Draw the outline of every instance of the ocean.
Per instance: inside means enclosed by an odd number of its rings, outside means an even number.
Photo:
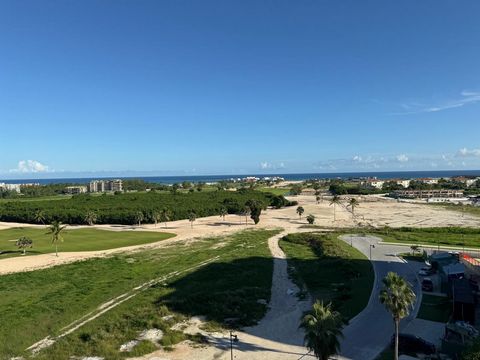
[[[480,170],[450,170],[446,171],[408,171],[386,172],[362,172],[340,173],[314,173],[278,174],[254,174],[232,175],[211,175],[189,176],[177,176],[117,177],[61,178],[37,179],[0,180],[0,182],[9,183],[29,183],[50,184],[67,183],[86,184],[92,180],[120,178],[125,179],[141,179],[148,182],[167,184],[180,183],[184,181],[195,182],[215,182],[223,180],[242,178],[247,176],[264,177],[271,177],[278,176],[293,181],[298,181],[310,179],[332,179],[337,178],[344,179],[364,177],[377,177],[378,179],[401,178],[413,179],[418,178],[435,178],[459,176],[480,176]]]

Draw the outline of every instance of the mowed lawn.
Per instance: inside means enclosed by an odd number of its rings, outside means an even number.
[[[280,245],[286,254],[288,262],[291,267],[291,274],[295,281],[312,295],[314,299],[319,299],[325,302],[332,302],[335,309],[339,311],[345,319],[350,319],[362,311],[367,304],[373,287],[374,273],[371,264],[363,254],[338,238],[338,234],[297,233],[299,234],[290,234],[281,240]]]
[[[59,244],[59,251],[69,252],[86,251],[104,250],[128,246],[146,244],[164,240],[175,236],[175,234],[159,232],[137,231],[114,231],[102,230],[91,228],[83,228],[81,229],[65,230],[62,236],[64,241]],[[15,244],[16,240],[23,236],[25,236],[33,240],[33,247],[27,249],[27,255],[32,255],[56,252],[53,244],[46,228],[19,227],[5,230],[0,230],[0,259],[8,257],[17,256],[21,255],[22,251],[17,248]]]
[[[124,253],[105,258],[93,259],[31,272],[0,276],[0,325],[0,355],[0,359],[9,359],[15,356],[31,357],[26,348],[47,336],[55,337],[62,333],[62,328],[95,310],[102,304],[146,282],[169,274],[173,276],[153,286],[63,338],[50,348],[42,350],[34,359],[38,360],[64,360],[72,357],[99,356],[109,360],[120,359],[153,351],[157,346],[167,348],[188,337],[180,331],[171,330],[172,325],[191,315],[204,315],[211,321],[210,326],[224,322],[226,318],[235,319],[238,326],[251,325],[263,317],[268,307],[258,299],[269,301],[273,268],[273,261],[268,248],[268,238],[277,234],[278,230],[248,230],[228,236],[207,238],[191,243],[180,243],[160,249],[152,249],[128,254]],[[119,351],[121,345],[136,338],[141,331],[152,328],[161,329],[165,334],[159,345],[144,342],[131,353],[123,353]],[[207,260],[214,261],[200,268],[191,268]]]

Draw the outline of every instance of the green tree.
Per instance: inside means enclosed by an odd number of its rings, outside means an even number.
[[[302,192],[302,186],[299,184],[293,184],[290,190],[290,194],[293,195],[300,195]]]
[[[316,203],[319,204],[321,200],[321,197],[318,195],[316,195]]]
[[[223,219],[224,222],[225,220],[225,216],[229,214],[228,213],[227,208],[223,207],[221,207],[219,211],[220,218],[221,216]]]
[[[62,234],[66,227],[66,225],[62,225],[59,221],[56,220],[52,222],[48,228],[48,232],[47,234],[51,235],[52,242],[55,246],[55,253],[58,258],[58,243],[64,241]]]
[[[326,305],[317,300],[312,306],[312,310],[303,317],[301,323],[300,327],[304,329],[305,334],[304,338],[304,342],[307,348],[314,353],[317,359],[323,360],[327,360],[333,355],[337,354],[340,348],[339,338],[343,337],[342,330],[343,323],[342,322],[340,313],[332,310],[330,303]]]
[[[162,221],[162,217],[161,212],[157,211],[153,211],[152,216],[153,222],[154,220],[155,227],[157,227],[158,222]]]
[[[193,211],[191,211],[188,215],[189,222],[191,223],[191,228],[193,228],[193,224],[196,219],[196,213]]]
[[[415,295],[409,284],[401,277],[397,273],[389,272],[383,280],[383,286],[379,297],[380,301],[392,315],[394,321],[395,331],[395,341],[394,360],[398,360],[399,340],[398,341],[399,329],[399,324],[401,319],[407,316],[415,301]]]
[[[355,208],[359,206],[359,201],[355,198],[351,198],[349,201],[347,206],[351,208],[352,216],[354,219],[355,215]]]
[[[45,225],[45,215],[43,211],[39,209],[35,211],[34,217],[34,221],[37,223],[43,223],[41,224]]]
[[[296,212],[299,216],[301,220],[301,218],[305,210],[304,209],[302,206],[298,206],[296,210]]]
[[[412,251],[412,255],[415,255],[417,251],[420,251],[420,246],[416,245],[411,245],[410,248]]]
[[[166,229],[167,227],[167,221],[169,221],[171,219],[172,215],[171,211],[169,209],[165,208],[163,208],[160,214],[161,216],[161,221],[164,222],[165,226]]]
[[[176,183],[172,185],[170,189],[170,192],[175,195],[175,193],[176,195],[180,186],[179,185],[179,184]]]
[[[254,221],[255,225],[259,223],[262,209],[262,203],[257,200],[253,199],[246,201],[246,207],[248,207],[250,211],[250,216],[253,221]]]
[[[90,210],[86,212],[86,214],[84,219],[87,224],[91,226],[97,221],[97,215],[94,211]]]
[[[33,245],[33,240],[30,239],[30,238],[23,236],[17,240],[15,244],[18,248],[23,250],[22,256],[26,254],[26,250],[27,248],[31,248]]]
[[[144,213],[141,211],[137,211],[135,214],[135,221],[138,225],[139,227],[145,218]]]
[[[339,196],[338,195],[334,195],[331,200],[330,202],[330,206],[333,205],[334,213],[334,221],[336,221],[336,206],[341,204],[341,200]]]
[[[309,224],[314,224],[315,220],[315,216],[311,214],[309,215],[308,215],[306,219]]]

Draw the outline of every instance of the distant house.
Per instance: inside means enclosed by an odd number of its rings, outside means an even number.
[[[69,186],[65,188],[65,193],[74,195],[75,194],[79,194],[88,192],[87,191],[87,186]]]
[[[370,178],[361,182],[362,185],[369,187],[377,188],[378,189],[382,189],[383,186],[385,182],[384,180],[380,180],[375,178]]]
[[[438,184],[439,180],[440,179],[432,178],[420,178],[416,180],[418,181],[428,185],[433,185]]]

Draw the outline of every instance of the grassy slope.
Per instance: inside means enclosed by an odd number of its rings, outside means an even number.
[[[290,263],[295,269],[294,276],[299,284],[305,284],[314,297],[326,301],[333,301],[334,305],[342,314],[345,318],[350,319],[361,311],[368,302],[373,284],[374,277],[373,270],[370,263],[364,255],[337,238],[335,234],[320,235],[316,234],[294,234],[282,239],[280,245],[287,255]],[[310,245],[313,242],[318,245],[317,249]]]
[[[168,330],[171,325],[161,318],[174,309],[184,315],[201,314],[208,315],[210,319],[221,322],[224,318],[235,317],[240,325],[249,324],[262,317],[266,310],[265,306],[257,303],[257,299],[269,299],[273,264],[268,248],[267,240],[277,231],[258,230],[241,232],[224,238],[210,238],[187,245],[180,244],[162,249],[86,261],[33,272],[2,276],[0,284],[0,323],[9,325],[0,327],[0,359],[20,354],[25,348],[48,335],[57,335],[61,328],[91,311],[100,304],[144,282],[171,272],[185,269],[215,256],[221,256],[215,263],[170,280],[165,284],[151,288],[63,339],[50,349],[45,351],[36,359],[65,359],[72,355],[96,354],[111,359],[121,358],[118,349],[121,344],[134,338],[138,332],[149,327],[161,328],[166,332],[165,345],[182,340],[184,335]]]
[[[64,242],[59,244],[59,250],[68,252],[73,251],[86,251],[103,250],[127,246],[151,243],[167,239],[175,236],[174,234],[158,232],[116,231],[112,231],[93,229],[76,229],[74,230],[66,230],[63,234]],[[55,252],[54,247],[51,242],[51,238],[46,229],[30,228],[26,227],[24,228],[15,228],[4,230],[0,230],[0,259],[13,256],[19,256],[21,253],[15,245],[15,241],[22,236],[26,236],[33,240],[33,248],[27,250],[27,255],[49,253]]]
[[[384,241],[389,242],[408,243],[417,244],[438,245],[474,247],[480,247],[480,229],[471,229],[467,228],[463,229],[459,228],[432,228],[430,229],[392,229],[380,231],[372,233],[374,235],[378,235],[383,238]]]

